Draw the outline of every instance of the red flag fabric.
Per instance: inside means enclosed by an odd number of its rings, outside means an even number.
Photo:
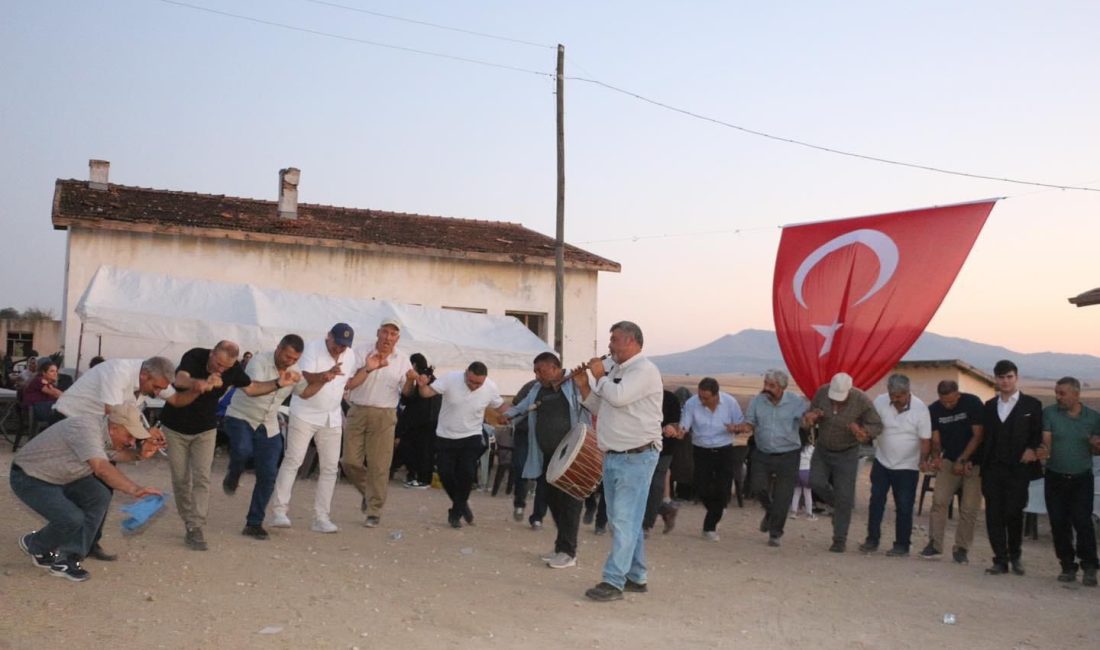
[[[852,375],[854,385],[865,390],[887,374],[910,348],[932,318],[955,279],[995,203],[995,200],[784,227],[779,247],[773,282],[773,311],[778,342],[792,378],[808,397],[839,371]]]

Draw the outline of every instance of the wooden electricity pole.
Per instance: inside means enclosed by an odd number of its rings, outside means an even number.
[[[564,208],[565,198],[564,111],[564,46],[559,43],[557,51],[556,86],[556,124],[557,146],[557,192],[556,215],[555,272],[555,323],[554,348],[560,358],[564,360],[563,353],[564,309],[564,222],[565,212]]]

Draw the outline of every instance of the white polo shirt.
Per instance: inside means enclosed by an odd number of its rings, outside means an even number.
[[[296,389],[290,405],[290,415],[301,419],[310,424],[326,427],[342,427],[341,401],[346,383],[357,370],[356,355],[352,348],[348,348],[335,360],[328,351],[325,339],[307,342],[297,365],[300,371],[317,374],[328,370],[339,361],[343,373],[324,385],[314,395],[306,400],[299,396],[306,383],[304,378]]]
[[[402,389],[406,381],[406,374],[412,367],[407,356],[395,349],[387,359],[388,364],[369,373],[364,383],[349,392],[349,401],[353,404],[362,406],[397,409]],[[376,346],[364,346],[355,350],[360,367],[367,365],[367,356],[376,352]]]
[[[891,405],[889,394],[882,394],[875,398],[873,404],[883,422],[883,431],[874,441],[876,460],[886,468],[893,470],[919,470],[921,440],[931,439],[931,418],[927,407],[917,396],[911,396],[909,409],[900,413]]]
[[[454,440],[481,435],[485,408],[499,408],[503,403],[497,385],[489,378],[475,391],[470,391],[465,380],[465,371],[452,371],[438,378],[431,384],[431,388],[443,397],[436,430],[437,436]]]
[[[104,416],[106,405],[117,405],[127,403],[136,403],[139,409],[143,408],[147,396],[135,394],[140,390],[140,371],[143,359],[111,359],[99,364],[87,371],[71,386],[65,391],[55,404],[54,409],[68,417],[83,415]],[[165,399],[176,391],[170,387],[159,395]]]

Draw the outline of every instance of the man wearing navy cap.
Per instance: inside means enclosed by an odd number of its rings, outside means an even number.
[[[311,341],[306,344],[298,365],[306,385],[322,384],[320,388],[308,398],[301,394],[305,387],[300,383],[291,400],[286,452],[276,480],[271,527],[291,527],[287,513],[296,474],[303,461],[311,438],[316,444],[320,468],[314,503],[314,515],[311,530],[321,533],[335,533],[339,528],[331,521],[330,510],[337,477],[341,446],[342,419],[341,402],[345,388],[355,388],[366,378],[365,373],[355,374],[357,367],[355,352],[351,348],[354,332],[349,324],[339,323],[332,327],[325,339]]]

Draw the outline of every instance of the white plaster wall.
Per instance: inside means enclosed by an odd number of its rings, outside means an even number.
[[[546,312],[548,342],[553,345],[554,270],[550,267],[401,255],[257,242],[97,230],[75,227],[69,229],[68,265],[64,312],[64,335],[69,364],[76,362],[80,323],[74,308],[97,269],[106,265],[194,278],[351,297],[383,299],[434,307],[465,307],[486,309],[489,314],[504,315],[506,311]],[[606,336],[596,331],[597,272],[566,269],[564,364],[574,365],[604,351]],[[96,344],[87,336],[84,349]],[[91,356],[84,353],[81,365]]]

